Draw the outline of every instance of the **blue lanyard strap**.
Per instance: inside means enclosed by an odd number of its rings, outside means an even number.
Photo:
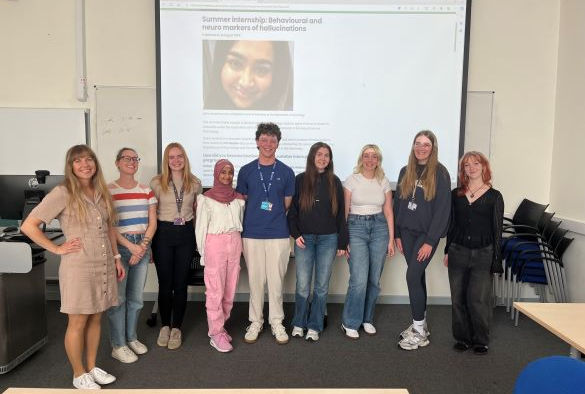
[[[269,201],[269,193],[272,183],[273,177],[275,173],[276,161],[273,165],[272,170],[269,181],[268,186],[266,186],[266,184],[264,180],[263,174],[262,174],[259,162],[258,161],[257,167],[259,175],[260,180],[263,186],[264,191],[266,196],[266,201]]]

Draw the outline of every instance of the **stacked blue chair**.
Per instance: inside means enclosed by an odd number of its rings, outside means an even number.
[[[523,242],[534,242],[534,234],[539,235],[548,224],[554,214],[544,213],[548,205],[540,204],[524,198],[518,207],[512,218],[504,218],[502,246],[502,255],[504,263],[504,274],[500,275],[496,275],[494,282],[496,298],[500,298],[506,306],[509,312],[511,308],[512,292],[512,272],[514,267],[512,266],[509,258],[510,252],[514,250],[517,244]]]

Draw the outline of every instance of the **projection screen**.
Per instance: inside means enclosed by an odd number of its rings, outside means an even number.
[[[157,57],[159,152],[170,142],[177,141],[185,146],[194,172],[206,186],[212,186],[214,162],[220,158],[229,158],[237,169],[257,156],[254,133],[259,122],[274,122],[280,126],[283,135],[276,157],[292,167],[296,174],[304,171],[308,149],[314,142],[323,141],[331,145],[336,173],[343,181],[353,170],[361,147],[368,143],[376,143],[383,152],[383,168],[394,185],[401,167],[406,164],[415,132],[425,129],[432,130],[438,137],[440,161],[445,165],[454,180],[463,136],[467,63],[467,44],[470,1],[466,0],[299,2],[159,0],[157,7]]]

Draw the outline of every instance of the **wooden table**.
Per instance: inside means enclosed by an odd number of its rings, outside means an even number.
[[[116,394],[130,393],[153,394],[249,394],[253,394],[257,393],[264,394],[365,394],[408,394],[407,389],[108,389],[107,393]],[[8,388],[3,394],[42,394],[73,393],[79,393],[80,391],[76,389],[53,389],[31,388]]]
[[[570,356],[574,358],[580,357],[580,353],[585,353],[585,303],[542,303],[514,302],[514,308],[521,312],[566,342],[571,346],[570,351]]]

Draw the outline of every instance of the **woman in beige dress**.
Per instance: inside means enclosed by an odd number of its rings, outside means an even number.
[[[112,383],[116,378],[96,366],[96,359],[100,337],[102,312],[117,304],[117,292],[116,279],[121,280],[126,276],[117,250],[115,225],[116,213],[95,153],[87,145],[76,145],[69,149],[66,156],[64,183],[55,187],[29,215],[22,225],[21,231],[38,245],[53,253],[61,255],[61,263],[59,267],[59,278],[61,298],[61,312],[68,314],[68,324],[65,336],[65,349],[74,374],[73,386],[80,389],[99,389],[100,385]],[[54,218],[58,218],[66,241],[62,245],[57,245],[47,238],[39,228],[42,223],[50,223]],[[82,363],[84,350],[86,355],[86,364]]]

